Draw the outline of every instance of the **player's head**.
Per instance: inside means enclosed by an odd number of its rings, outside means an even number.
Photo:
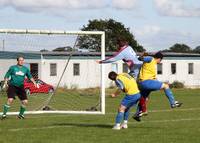
[[[162,60],[163,58],[163,54],[161,52],[157,52],[154,56],[154,58],[155,58],[157,63],[159,64]]]
[[[128,44],[127,40],[123,37],[119,37],[118,39],[117,37],[117,44],[118,48],[120,48]]]
[[[24,64],[24,57],[22,56],[18,56],[17,59],[17,64],[21,66]]]
[[[108,78],[112,80],[116,80],[116,78],[118,74],[116,72],[112,71],[108,74]]]

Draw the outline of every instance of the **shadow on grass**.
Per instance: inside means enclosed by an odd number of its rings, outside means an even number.
[[[112,128],[113,126],[114,125],[102,124],[95,124],[81,123],[57,123],[52,125],[59,126],[67,126],[82,127],[90,127],[105,128]]]
[[[52,125],[57,126],[62,126],[60,127],[65,126],[78,127],[91,128],[95,128],[93,127],[98,128],[107,128],[111,129],[113,127],[114,123],[112,124],[97,124],[93,123],[95,124],[90,123],[92,124],[86,123],[57,123]],[[144,126],[136,125],[138,126],[133,125],[129,125],[130,128],[145,129],[161,129],[161,127]]]

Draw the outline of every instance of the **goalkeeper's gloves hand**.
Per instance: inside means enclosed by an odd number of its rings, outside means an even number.
[[[37,88],[39,88],[41,86],[37,83],[36,83],[33,85]]]
[[[5,81],[2,87],[2,89],[4,89],[8,87],[7,81],[6,83]]]

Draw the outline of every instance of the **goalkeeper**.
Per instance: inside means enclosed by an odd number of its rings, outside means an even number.
[[[139,100],[141,96],[138,88],[135,79],[128,74],[126,73],[118,74],[112,71],[113,72],[110,72],[108,76],[111,80],[115,81],[115,82],[119,89],[113,94],[112,93],[112,97],[113,97],[117,96],[120,92],[121,91],[125,92],[126,95],[121,102],[121,104],[118,109],[118,115],[117,113],[115,124],[113,128],[115,130],[119,130],[122,128],[126,129],[127,128],[128,128],[127,124],[128,122],[129,112],[131,107],[135,105]],[[123,123],[121,125],[121,123],[123,119]]]
[[[118,38],[117,41],[118,52],[117,52],[112,56],[105,59],[106,60],[96,61],[100,64],[109,63],[117,62],[115,61],[123,60],[128,66],[130,70],[130,73],[129,74],[136,79],[137,79],[139,72],[143,62],[138,60],[138,58],[135,52],[131,46],[129,46],[127,41],[123,38]]]
[[[1,119],[5,119],[6,118],[6,114],[8,111],[15,98],[15,96],[19,96],[17,97],[21,100],[21,104],[19,113],[18,118],[20,119],[24,119],[24,113],[26,109],[25,109],[28,102],[27,96],[25,91],[24,88],[24,80],[26,75],[33,83],[34,83],[35,87],[39,87],[38,86],[30,73],[29,69],[24,66],[23,67],[24,62],[24,58],[21,56],[17,58],[17,65],[14,65],[10,67],[6,74],[4,78],[4,88],[8,86],[8,87],[7,92],[7,98],[8,96],[7,102],[3,107],[3,113]],[[10,78],[9,84],[10,85],[8,85],[8,81]]]

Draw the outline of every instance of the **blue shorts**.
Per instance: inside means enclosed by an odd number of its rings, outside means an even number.
[[[138,94],[130,95],[126,95],[121,102],[121,106],[122,105],[128,108],[134,106],[136,103],[137,105],[137,103],[139,100],[141,96],[139,92]]]
[[[151,91],[153,91],[160,90],[162,86],[163,83],[157,80],[147,80],[143,81],[139,83],[139,87],[141,92],[141,95],[144,97],[148,97]]]
[[[140,90],[149,90],[153,91],[160,90],[162,86],[163,83],[157,80],[146,80],[139,83]]]

